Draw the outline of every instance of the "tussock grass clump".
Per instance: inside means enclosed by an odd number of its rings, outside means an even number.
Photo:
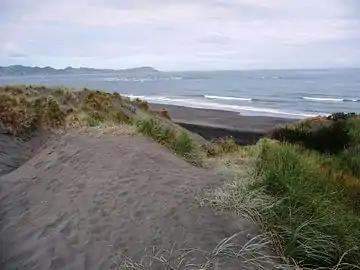
[[[189,135],[186,131],[180,132],[175,131],[172,127],[162,123],[157,119],[152,118],[138,120],[136,124],[139,132],[144,135],[150,137],[161,144],[166,146],[176,154],[185,158],[189,162],[195,165],[201,165],[201,159],[199,153],[200,150],[197,144]]]
[[[166,119],[171,120],[171,118],[168,111],[169,110],[163,109],[159,110],[150,110],[150,113],[154,115],[157,115]]]
[[[162,144],[171,144],[175,139],[176,134],[170,128],[166,128],[165,126],[161,124],[159,120],[153,118],[150,118],[146,119],[142,119],[137,122],[137,126],[140,133],[146,136],[150,137],[156,141]]]
[[[137,107],[145,111],[148,111],[149,109],[149,105],[147,101],[137,98],[133,100],[132,103],[133,104]]]
[[[33,131],[38,128],[49,129],[56,129],[64,125],[66,113],[62,111],[57,101],[50,97],[46,97],[29,100],[21,96],[1,95],[0,93],[0,101],[1,123],[2,129],[10,133],[10,134],[19,135]]]
[[[108,112],[111,109],[112,105],[111,99],[109,95],[107,93],[103,93],[99,91],[94,91],[96,92],[90,92],[85,98],[84,102],[84,106],[86,109],[90,109],[98,111]]]
[[[172,146],[172,148],[174,151],[176,153],[181,156],[189,157],[189,155],[193,154],[193,153],[195,149],[194,141],[191,139],[187,132],[183,131],[180,135],[176,136],[175,140]]]
[[[88,116],[87,121],[90,126],[95,126],[100,124],[106,121],[112,121],[116,123],[122,124],[123,123],[128,124],[132,124],[132,118],[121,109],[122,107],[123,109],[121,96],[117,93],[111,94],[103,92],[97,91],[88,91],[89,93],[85,96],[83,110],[88,111]]]
[[[224,137],[226,138],[221,138],[215,141],[210,145],[205,147],[205,150],[208,156],[211,157],[222,155],[235,152],[239,149],[239,145],[236,142],[232,137]]]
[[[35,109],[38,115],[39,115],[40,121],[43,127],[51,129],[57,129],[61,127],[65,124],[65,121],[66,113],[61,110],[59,105],[56,100],[50,97],[43,99],[39,99],[34,102]]]
[[[48,88],[43,86],[24,85],[18,86],[0,86],[0,110],[1,116],[0,120],[1,129],[15,135],[20,135],[31,132],[37,129],[42,129],[56,132],[58,130],[66,128],[83,126],[83,124],[90,126],[96,126],[106,122],[120,124],[132,124],[134,112],[126,109],[123,105],[122,99],[119,94],[113,94],[85,89],[81,91],[77,91],[61,87]],[[71,121],[71,123],[66,122]]]
[[[130,258],[121,254],[115,259],[114,263],[117,269],[130,270],[170,270],[174,269],[181,270],[207,270],[230,269],[290,269],[285,265],[280,264],[278,258],[270,255],[266,252],[270,243],[264,239],[261,235],[254,237],[240,246],[238,237],[243,236],[240,232],[220,241],[213,249],[208,251],[197,248],[186,248],[178,249],[175,243],[170,249],[154,247],[145,248],[141,255]]]
[[[359,145],[346,149],[335,156],[332,159],[331,165],[338,169],[352,174],[357,177],[360,177],[360,145]]]
[[[275,201],[271,206],[259,210],[268,230],[279,236],[285,255],[299,263],[302,267],[317,268],[321,267],[339,269],[353,269],[360,264],[360,217],[348,205],[345,192],[343,188],[336,179],[336,175],[325,174],[318,168],[318,157],[310,152],[301,151],[296,147],[289,145],[283,145],[275,143],[265,143],[260,154],[256,167],[259,179],[252,189],[262,189]]]
[[[12,96],[0,94],[0,126],[2,130],[11,134],[18,135],[25,133],[30,132],[34,129],[36,124],[37,118],[35,111],[31,105],[33,104],[22,98],[18,99],[16,96]]]

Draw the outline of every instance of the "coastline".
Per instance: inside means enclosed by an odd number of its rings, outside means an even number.
[[[298,119],[281,118],[262,116],[243,116],[236,112],[217,110],[192,108],[173,105],[155,104],[150,102],[150,107],[157,110],[162,109],[168,110],[170,116],[174,122],[182,126],[190,131],[198,134],[208,140],[212,140],[224,137],[232,136],[237,143],[244,145],[253,144],[266,135],[269,131],[278,126],[297,121]]]

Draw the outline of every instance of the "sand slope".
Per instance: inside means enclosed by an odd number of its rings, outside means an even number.
[[[245,226],[242,221],[237,221],[214,215],[212,211],[205,208],[199,209],[194,202],[194,193],[208,185],[218,184],[219,180],[215,175],[205,170],[193,167],[156,144],[143,138],[135,138],[104,136],[98,138],[82,135],[74,135],[53,139],[40,149],[37,155],[14,171],[0,178],[1,250],[2,269],[111,269],[119,251],[132,256],[141,248],[152,245],[168,248],[176,241],[180,247],[200,247],[206,250],[212,249],[218,241],[239,231],[240,226]]]
[[[0,176],[8,173],[14,170],[20,166],[36,153],[36,152],[43,144],[47,140],[47,136],[44,134],[36,134],[28,138],[17,138],[11,135],[5,134],[0,130]]]

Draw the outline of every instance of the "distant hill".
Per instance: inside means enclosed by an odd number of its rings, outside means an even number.
[[[141,67],[129,69],[116,70],[112,69],[101,69],[87,68],[81,67],[79,68],[67,67],[64,69],[56,69],[48,66],[46,67],[33,67],[18,65],[12,65],[10,66],[0,67],[0,76],[15,76],[38,75],[53,75],[76,74],[90,74],[111,73],[115,73],[127,75],[148,74],[155,74],[161,72],[151,67]]]

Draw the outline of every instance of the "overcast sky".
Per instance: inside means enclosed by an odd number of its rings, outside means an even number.
[[[62,68],[70,65],[76,67],[82,66],[104,68],[126,68],[140,66],[152,66],[161,70],[255,69],[270,68],[360,67],[360,0],[172,0],[0,0],[0,65],[20,64],[27,65],[50,66]]]

